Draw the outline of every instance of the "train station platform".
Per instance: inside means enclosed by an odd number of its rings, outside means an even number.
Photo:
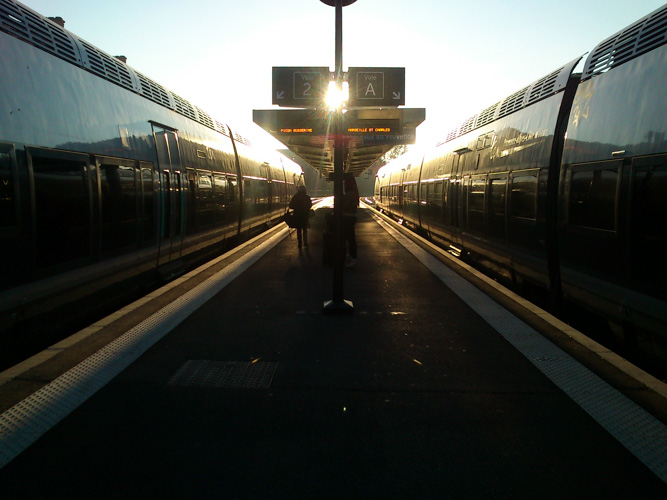
[[[367,208],[360,210],[357,227],[359,261],[344,272],[345,298],[354,302],[354,315],[323,315],[322,306],[332,296],[332,270],[321,263],[325,207],[313,218],[309,246],[299,251],[294,233],[281,224],[35,358],[0,375],[0,496],[5,500],[17,498],[450,498],[664,498],[667,491],[667,411],[665,385],[639,372],[593,342],[575,341],[575,332],[443,254]]]

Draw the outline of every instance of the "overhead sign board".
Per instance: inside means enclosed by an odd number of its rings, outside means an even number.
[[[289,135],[322,135],[327,133],[327,122],[321,113],[316,110],[305,109],[286,110],[253,110],[253,121],[274,136]]]
[[[272,67],[272,104],[287,107],[322,107],[330,79],[330,72],[328,67]]]
[[[280,140],[285,140],[289,137],[304,136],[319,136],[318,142],[313,142],[313,148],[322,148],[321,138],[331,137],[329,113],[317,110],[303,109],[295,109],[293,110],[253,110],[253,117],[254,122]],[[415,129],[402,126],[401,119],[392,117],[367,119],[357,118],[352,111],[345,116],[343,124],[343,136],[349,139],[361,140],[361,145],[383,145],[413,144],[416,138]]]
[[[405,68],[357,67],[350,67],[348,72],[349,97],[347,107],[368,106],[397,106],[405,104]]]
[[[344,121],[343,135],[362,136],[376,135],[395,134],[402,129],[400,127],[400,122],[398,119],[392,120],[369,120],[349,119]]]

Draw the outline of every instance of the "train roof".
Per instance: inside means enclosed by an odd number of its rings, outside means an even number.
[[[237,133],[232,133],[227,125],[211,117],[208,113],[114,57],[104,52],[47,18],[14,0],[0,0],[0,30],[5,32],[59,58],[88,71],[115,84],[193,120],[207,127],[242,143],[249,144],[249,140]]]
[[[582,57],[578,57],[545,76],[476,114],[469,118],[449,133],[445,139],[437,144],[438,146],[455,139],[471,131],[482,127],[490,123],[538,102],[564,90],[572,72]]]
[[[581,78],[585,80],[602,73],[667,43],[667,4],[603,41],[592,51],[587,59]],[[579,57],[571,62],[469,118],[449,133],[443,141],[438,142],[438,146],[455,139],[469,132],[542,100],[564,89],[570,75],[582,57]]]
[[[622,64],[667,43],[667,4],[601,42],[591,53],[586,62],[582,76],[582,81],[594,76],[605,72],[614,67]]]

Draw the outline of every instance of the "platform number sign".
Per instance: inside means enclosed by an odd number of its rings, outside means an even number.
[[[293,80],[294,88],[294,99],[311,99],[318,98],[320,94],[321,83],[320,80],[321,76],[318,72],[303,71],[301,72],[295,72]]]
[[[350,93],[347,107],[356,106],[397,106],[405,104],[405,68],[359,68],[350,67],[348,79]]]
[[[376,71],[367,71],[365,72],[358,72],[356,75],[356,82],[352,83],[356,85],[357,93],[357,99],[384,99],[384,72]]]
[[[328,86],[330,72],[328,67],[273,67],[272,91],[273,95],[272,101],[274,105],[294,107],[320,107],[323,102]]]

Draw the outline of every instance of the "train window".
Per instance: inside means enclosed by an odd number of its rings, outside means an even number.
[[[223,176],[215,175],[213,176],[214,192],[214,203],[216,211],[215,216],[216,220],[224,220],[224,211],[226,207],[227,179]]]
[[[183,196],[182,176],[181,172],[173,172],[173,177],[174,183],[172,187],[174,191],[175,200],[174,201],[174,229],[173,236],[178,236],[181,234],[183,227],[183,220],[182,218],[185,200]]]
[[[570,225],[610,231],[615,231],[615,216],[618,176],[618,168],[592,168],[588,165],[586,169],[574,168],[571,173],[568,209],[568,219]]]
[[[171,170],[179,170],[181,167],[180,160],[180,156],[178,146],[178,135],[176,131],[164,130],[164,136],[166,140],[169,151]]]
[[[12,145],[0,144],[0,228],[16,226],[17,222],[16,184],[12,159]]]
[[[536,209],[538,178],[538,171],[533,172],[522,172],[513,174],[511,184],[510,213],[512,217],[534,220],[536,219]]]
[[[90,257],[91,214],[87,170],[88,163],[86,155],[70,153],[59,153],[28,148],[34,184],[35,228],[36,232],[35,245],[36,267],[42,269],[79,260]]]
[[[647,256],[665,255],[667,251],[667,218],[659,215],[667,213],[667,199],[664,195],[667,189],[667,157],[655,157],[635,160],[634,165],[634,175],[632,193],[632,212],[630,234],[630,243],[632,247],[632,257],[633,275],[635,279],[663,288],[667,277],[667,265],[664,259],[647,258]]]
[[[186,167],[187,193],[186,202],[187,226],[189,234],[196,232],[197,226],[197,200],[196,196],[197,192],[197,175],[194,169]]]
[[[198,201],[199,211],[198,209],[200,226],[207,226],[211,224],[213,220],[214,203],[213,194],[213,183],[211,175],[200,173],[198,179]]]
[[[455,186],[454,180],[450,178],[446,178],[444,181],[443,192],[443,202],[444,224],[448,226],[453,224],[453,218],[451,212],[454,204],[449,201],[455,199],[454,191],[456,184]]]
[[[199,189],[202,191],[201,196],[208,196],[212,187],[212,183],[211,176],[204,174],[200,174],[198,184]]]
[[[505,207],[507,178],[490,178],[489,183],[488,223],[488,235],[499,238],[505,238],[506,234],[505,223],[506,210]]]
[[[265,211],[268,211],[269,194],[268,189],[268,184],[265,179],[256,181],[257,187],[258,185],[258,190],[260,197],[259,199],[262,204]]]
[[[418,188],[416,183],[415,183],[405,186],[406,199],[406,203],[417,203],[417,198]]]
[[[243,179],[243,185],[244,201],[248,204],[248,208],[258,202],[258,196],[255,192],[255,187],[253,181],[250,179]]]
[[[228,186],[228,192],[227,197],[228,203],[237,202],[237,181],[236,177],[231,177],[227,176]]]
[[[218,175],[214,175],[213,180],[214,190],[216,202],[224,204],[226,194],[227,186],[226,177]]]
[[[429,205],[438,211],[441,210],[443,203],[443,181],[438,181],[433,183],[431,188],[429,192],[428,201]]]
[[[468,222],[470,230],[483,231],[484,229],[484,214],[485,192],[486,176],[476,176],[471,179],[468,197]]]
[[[483,135],[480,135],[477,140],[476,149],[478,150],[490,147],[493,145],[494,131]]]
[[[142,163],[141,173],[142,191],[142,223],[143,235],[142,240],[143,246],[150,246],[155,243],[156,235],[155,200],[155,175],[152,167]]]
[[[101,209],[101,252],[106,252],[131,246],[136,243],[137,231],[137,193],[134,167],[131,166],[109,163],[104,160],[99,166]]]

